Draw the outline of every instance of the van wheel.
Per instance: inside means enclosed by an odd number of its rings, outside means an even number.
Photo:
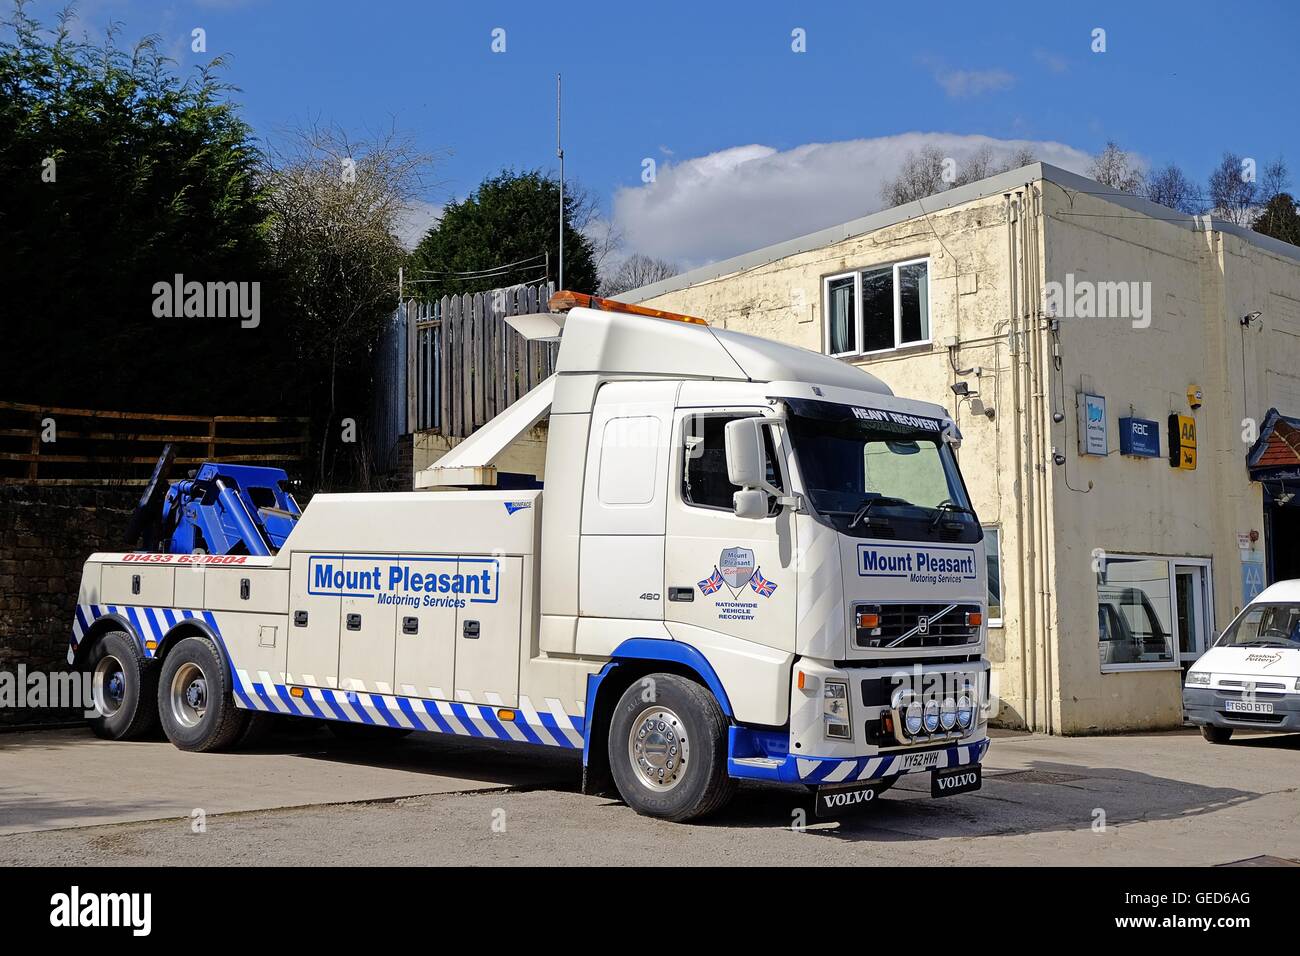
[[[737,783],[727,775],[727,719],[712,694],[700,684],[672,674],[657,673],[633,684],[624,692],[616,708],[608,735],[608,758],[615,784],[625,803],[640,814],[679,822],[701,817],[721,809],[733,797]],[[646,700],[645,687],[653,687],[653,698]]]
[[[1230,740],[1233,734],[1233,728],[1229,728],[1219,727],[1207,724],[1203,724],[1200,728],[1203,738],[1207,741],[1214,744],[1225,744]]]
[[[90,678],[96,715],[88,720],[92,730],[98,737],[114,740],[133,740],[145,736],[157,726],[156,694],[158,666],[141,656],[134,638],[123,630],[105,633],[92,647],[87,657],[86,671]]]
[[[246,727],[246,714],[235,706],[230,680],[230,673],[212,641],[205,637],[194,636],[182,640],[168,654],[164,661],[158,684],[158,712],[166,736],[178,748],[185,751],[204,752],[230,747]]]

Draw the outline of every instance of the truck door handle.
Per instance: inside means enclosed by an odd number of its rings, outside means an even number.
[[[480,635],[480,621],[468,620],[463,623],[463,637],[469,639],[478,639]]]
[[[309,612],[306,610],[295,610],[294,615],[294,625],[297,627],[303,627],[307,626],[309,618]]]
[[[694,587],[677,587],[669,586],[669,600],[675,602],[693,602],[694,596]]]
[[[346,616],[346,628],[351,631],[359,631],[361,628],[362,618],[361,614],[355,613],[351,613]]]
[[[418,634],[419,625],[419,621],[418,617],[412,616],[404,616],[402,620],[402,633],[408,635],[413,635]]]

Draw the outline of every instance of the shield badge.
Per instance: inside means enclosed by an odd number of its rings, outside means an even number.
[[[735,547],[724,549],[721,553],[718,566],[719,571],[727,585],[733,589],[739,589],[748,583],[755,571],[755,556],[753,550]]]

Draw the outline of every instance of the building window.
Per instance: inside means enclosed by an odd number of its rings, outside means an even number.
[[[1107,556],[1102,557],[1097,577],[1099,646],[1101,671],[1174,668],[1178,666],[1173,647],[1175,635],[1173,608],[1175,563],[1168,558],[1135,556]]]
[[[985,526],[983,530],[987,575],[987,587],[988,625],[994,627],[1003,626],[1003,606],[1000,552],[1000,531],[999,527]]]
[[[870,354],[928,342],[930,337],[929,259],[918,259],[827,277],[824,281],[824,299],[826,315],[826,351],[833,355]]]

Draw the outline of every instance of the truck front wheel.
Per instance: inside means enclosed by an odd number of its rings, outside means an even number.
[[[212,641],[205,637],[185,638],[173,648],[164,660],[158,686],[158,713],[167,738],[180,750],[202,752],[228,748],[246,727],[246,715],[235,706],[229,672]]]
[[[608,737],[608,757],[614,781],[625,802],[639,814],[680,822],[704,816],[722,808],[735,793],[735,782],[727,774],[727,719],[712,694],[703,686],[673,674],[656,673],[636,682],[624,692],[615,710]]]

